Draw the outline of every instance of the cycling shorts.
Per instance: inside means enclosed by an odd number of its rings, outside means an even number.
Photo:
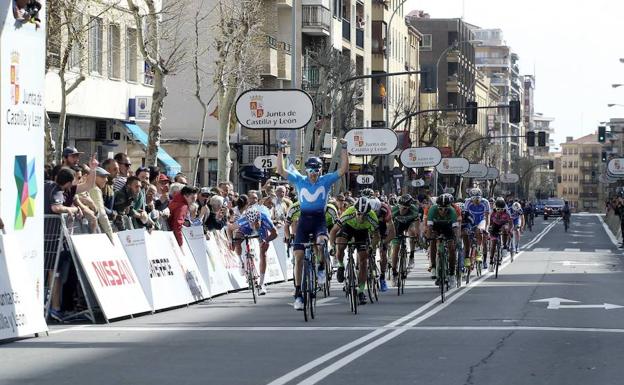
[[[321,212],[302,212],[298,221],[295,238],[293,246],[293,250],[304,250],[305,248],[304,243],[310,242],[310,235],[313,235],[315,242],[317,237],[323,235],[327,236],[327,230],[325,214],[322,210]]]
[[[491,240],[497,238],[495,237],[501,234],[501,230],[503,230],[503,232],[508,233],[509,231],[509,225],[507,224],[500,225],[496,224],[491,224],[490,229]]]
[[[358,251],[366,251],[367,249],[368,236],[369,230],[367,229],[356,229],[352,227],[347,224],[344,224],[337,234],[337,238],[343,238],[349,241],[353,241],[357,243],[356,247]]]
[[[435,234],[442,235],[444,238],[449,239],[454,239],[454,234],[452,225],[450,222],[442,221],[434,221],[434,223],[432,227],[432,229]]]

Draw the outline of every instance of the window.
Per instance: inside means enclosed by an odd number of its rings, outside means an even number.
[[[108,45],[108,77],[115,79],[120,79],[121,77],[120,71],[121,61],[121,34],[119,25],[115,24],[109,24]]]
[[[431,51],[432,49],[432,35],[430,34],[424,34],[421,42],[420,49],[422,51]]]
[[[138,77],[137,70],[137,33],[136,29],[128,28],[126,31],[125,64],[126,76],[126,80],[136,82]]]
[[[217,180],[218,160],[216,159],[208,159],[208,181],[207,186],[216,186],[217,184]]]
[[[573,166],[574,168],[578,168],[578,161],[574,161],[574,165]]]
[[[78,42],[74,38],[73,44],[69,58],[68,64],[70,69],[79,69],[81,65],[81,61],[82,53]],[[74,16],[74,23],[78,28],[82,28],[83,21],[82,14],[76,13]]]
[[[563,187],[563,195],[566,195],[567,193],[567,188],[565,187]]]
[[[102,50],[103,38],[103,28],[102,19],[95,17],[91,17],[90,21],[89,32],[89,71],[98,74],[102,74],[102,56],[103,48]]]
[[[372,27],[371,31],[372,39],[372,45],[371,49],[372,53],[377,54],[383,54],[386,48],[385,44],[386,38],[386,24],[381,21],[372,21]]]
[[[578,182],[578,174],[575,174],[574,177],[574,181],[577,182]]]

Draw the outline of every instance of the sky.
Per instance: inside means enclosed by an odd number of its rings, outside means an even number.
[[[465,21],[483,28],[500,28],[507,43],[520,57],[520,74],[536,74],[535,111],[556,119],[551,125],[555,130],[555,140],[557,144],[565,141],[566,136],[580,137],[596,131],[600,121],[624,117],[624,107],[607,107],[608,102],[624,104],[624,87],[613,89],[611,83],[624,83],[624,65],[618,61],[624,57],[624,35],[621,22],[624,12],[624,0],[595,0],[591,1],[571,0],[406,0],[405,13],[418,9],[426,11],[433,18],[448,18],[463,17]]]

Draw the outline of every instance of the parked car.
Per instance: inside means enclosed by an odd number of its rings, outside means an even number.
[[[562,209],[565,203],[562,199],[556,198],[550,198],[545,202],[544,209],[544,220],[547,220],[549,216],[562,216]]]

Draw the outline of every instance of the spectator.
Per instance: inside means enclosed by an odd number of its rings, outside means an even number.
[[[145,210],[149,216],[155,230],[161,230],[162,226],[160,220],[163,215],[162,210],[161,212],[162,207],[156,199],[157,189],[156,185],[149,185],[146,190]]]
[[[150,166],[148,167],[149,173],[149,183],[155,185],[157,185],[158,182],[161,174],[159,167],[155,166]]]
[[[199,212],[199,206],[196,201],[192,202],[189,206],[189,213],[188,218],[185,222],[185,226],[201,226],[204,224],[198,216]]]
[[[198,217],[203,224],[206,221],[210,212],[209,199],[214,195],[208,187],[202,187],[198,196],[197,202],[198,206]]]
[[[89,232],[94,234],[97,230],[97,208],[89,193],[93,189],[89,189],[88,191],[77,193],[74,198],[74,203],[81,211],[83,218],[87,220]],[[92,174],[90,169],[86,165],[81,167],[75,167],[76,177],[73,183],[80,184],[86,183],[86,179],[89,174]]]
[[[156,199],[161,201],[162,202],[166,205],[168,202],[169,190],[171,182],[170,181],[168,177],[164,174],[160,174],[158,178],[158,183],[156,184],[157,190]]]
[[[248,200],[249,206],[253,206],[258,204],[259,200],[259,192],[256,190],[249,190],[247,196],[248,196]]]
[[[235,203],[235,205],[232,210],[233,211],[233,215],[231,217],[232,220],[235,221],[239,219],[241,215],[246,209],[246,208],[250,206],[248,196],[244,194],[241,194]]]
[[[148,168],[143,166],[139,166],[135,172],[135,174],[143,184],[148,184],[150,181],[150,173]]]
[[[71,168],[74,167],[78,167],[80,160],[80,155],[84,153],[79,151],[74,147],[66,147],[63,151],[63,155],[62,166]]]
[[[222,191],[222,195],[224,198],[228,198],[229,195],[232,191],[233,193],[233,186],[231,182],[226,181],[222,181],[218,183],[218,188]]]
[[[169,206],[170,212],[170,216],[168,221],[169,227],[174,234],[179,245],[183,244],[181,229],[189,212],[189,206],[197,200],[197,195],[198,191],[196,187],[184,186],[181,191],[173,195],[172,201]]]
[[[109,173],[101,167],[97,167],[95,171],[96,177],[95,181],[96,185],[94,188],[89,191],[89,195],[95,204],[97,211],[96,210],[97,221],[102,232],[106,234],[113,243],[113,233],[110,221],[109,220],[108,211],[112,210],[107,210],[105,201],[103,196],[105,191],[111,187],[107,184]],[[112,202],[108,203],[112,205]]]
[[[169,199],[173,199],[173,196],[178,192],[182,190],[182,188],[186,185],[176,182],[175,182],[171,184],[169,188]]]
[[[119,214],[115,223],[119,230],[125,230],[129,228],[128,223],[125,223],[122,216],[126,216],[130,219],[137,219],[145,223],[148,219],[147,213],[145,211],[141,212],[136,211],[135,208],[134,201],[138,199],[141,192],[141,183],[136,176],[132,176],[127,179],[126,185],[120,190],[115,193],[114,200],[114,209]]]
[[[179,183],[183,185],[187,185],[188,184],[187,177],[186,175],[180,172],[181,173],[176,174],[174,178],[174,182],[177,183]]]
[[[210,208],[208,216],[205,222],[204,221],[205,230],[209,231],[216,230],[220,230],[227,226],[228,221],[227,210],[227,205],[223,197],[219,195],[215,195],[210,198],[209,203],[209,208]]]
[[[109,183],[112,187],[113,183],[113,179],[117,177],[119,175],[120,169],[119,171],[119,166],[115,160],[113,159],[106,159],[102,164],[102,168],[108,172],[109,173],[108,180],[109,178]]]
[[[275,219],[279,222],[284,222],[286,214],[288,210],[292,204],[292,201],[286,197],[286,187],[282,185],[276,187],[275,192],[274,204],[275,206]]]
[[[624,199],[622,196],[618,196],[615,205],[615,209],[614,209],[616,216],[617,214],[620,218],[621,233],[623,238],[622,245],[621,243],[620,248],[624,248]]]
[[[127,179],[129,175],[131,163],[125,153],[117,153],[114,158],[118,165],[119,169],[118,175],[114,178],[113,187],[114,191],[116,192],[122,189],[126,185]]]

